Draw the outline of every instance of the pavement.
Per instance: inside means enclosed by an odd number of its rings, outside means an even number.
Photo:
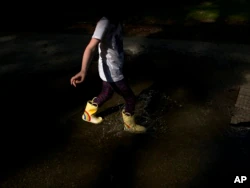
[[[248,53],[250,49],[250,44],[231,44],[181,40],[151,39],[143,37],[125,37],[124,44],[126,55],[126,65],[124,70],[134,91],[138,97],[136,120],[149,129],[148,133],[144,135],[133,135],[124,133],[120,112],[123,105],[123,100],[119,95],[115,95],[111,100],[100,109],[100,114],[104,116],[105,122],[100,126],[89,125],[81,120],[81,115],[87,100],[99,93],[101,84],[97,70],[97,57],[96,55],[85,82],[76,88],[71,87],[69,81],[70,77],[79,71],[83,51],[91,35],[44,33],[13,34],[0,36],[0,67],[2,108],[1,121],[1,187],[101,187],[105,186],[114,187],[210,187],[214,185],[227,185],[234,186],[234,180],[237,175],[249,175],[249,133],[247,129],[240,129],[230,124],[239,92],[242,85],[247,83],[245,76],[249,73],[250,57]]]

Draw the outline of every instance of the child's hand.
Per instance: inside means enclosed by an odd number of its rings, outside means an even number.
[[[85,73],[84,72],[80,72],[78,73],[74,76],[72,77],[70,81],[71,82],[71,86],[72,84],[75,88],[77,83],[78,84],[84,81],[85,75]]]

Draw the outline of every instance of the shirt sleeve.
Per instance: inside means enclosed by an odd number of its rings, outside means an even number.
[[[106,19],[102,18],[103,19],[99,20],[97,24],[93,35],[92,34],[92,38],[96,38],[97,39],[102,40],[102,39],[104,35],[107,30],[109,23],[110,22]]]

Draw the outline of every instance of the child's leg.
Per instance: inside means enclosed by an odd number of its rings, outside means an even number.
[[[110,83],[103,81],[102,86],[102,90],[100,94],[95,98],[94,98],[93,102],[97,104],[99,107],[105,102],[111,98],[114,92],[114,91],[111,85],[110,84]]]
[[[125,112],[127,112],[132,115],[134,114],[136,99],[136,98],[132,90],[128,84],[125,80],[126,79],[122,79],[122,80],[111,84],[116,92],[122,96],[124,98],[125,102]]]
[[[133,133],[142,133],[146,132],[146,128],[140,125],[136,124],[134,117],[134,112],[135,108],[136,98],[132,90],[129,86],[127,82],[123,79],[123,80],[113,83],[113,86],[114,90],[118,92],[125,100],[125,108],[122,112],[122,115],[124,123],[124,130]]]
[[[99,105],[100,106],[106,101],[111,98],[114,92],[110,84],[106,82],[103,82],[102,90],[100,94],[92,100],[87,102],[87,104],[84,112],[82,116],[82,118],[83,120],[91,123],[98,124],[102,122],[103,121],[102,117],[96,117],[95,114],[98,110]]]

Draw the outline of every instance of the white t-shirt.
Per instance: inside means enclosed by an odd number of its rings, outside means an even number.
[[[116,82],[122,80],[124,77],[122,72],[124,59],[123,44],[122,33],[122,29],[120,23],[117,27],[109,22],[109,21],[106,17],[102,17],[99,21],[96,26],[94,33],[92,37],[101,40],[101,41],[98,46],[99,57],[98,64],[98,68],[99,74],[101,79],[108,82]]]

